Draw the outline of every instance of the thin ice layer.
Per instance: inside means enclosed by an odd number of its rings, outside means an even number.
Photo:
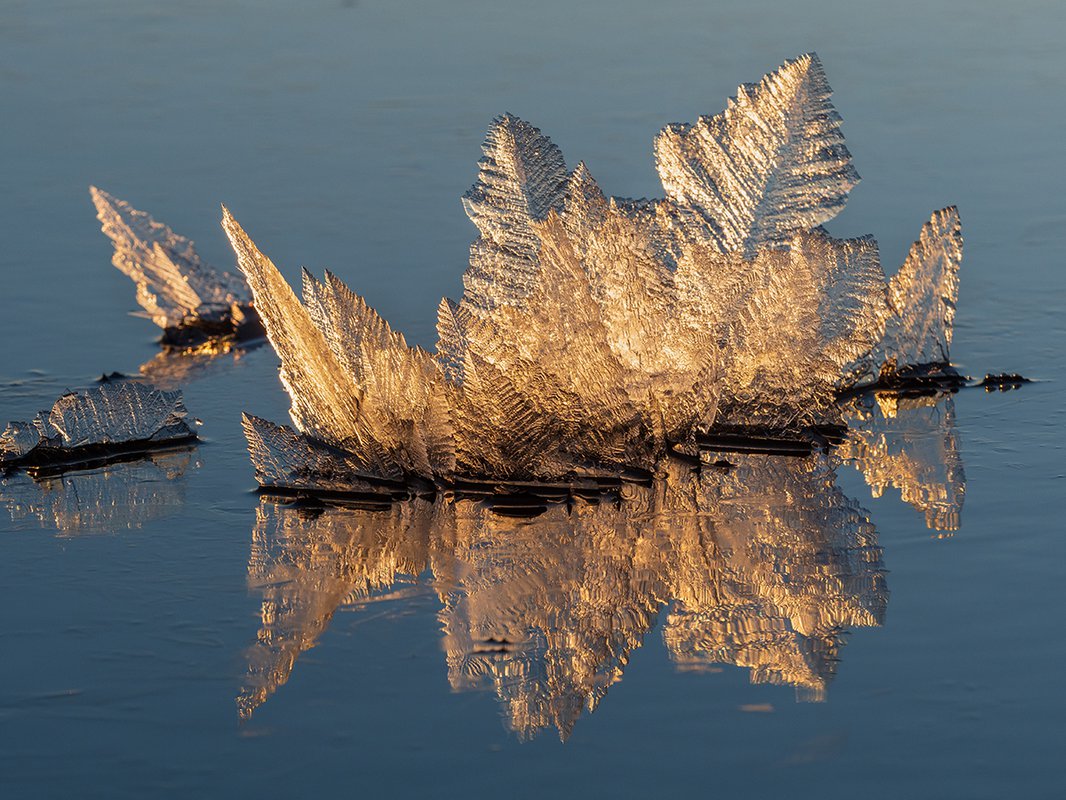
[[[173,232],[170,228],[97,187],[89,187],[103,231],[111,239],[115,249],[112,264],[136,283],[138,302],[161,328],[179,327],[190,318],[206,318],[219,314],[233,305],[249,305],[251,298],[249,289],[240,276],[215,269],[201,261],[192,241]]]
[[[888,294],[889,317],[885,337],[880,349],[881,364],[891,360],[898,366],[948,364],[959,286],[959,267],[962,259],[963,243],[959,214],[954,206],[934,212],[923,226],[918,239],[912,245],[904,264],[889,283]]]
[[[39,449],[62,452],[90,446],[104,447],[136,442],[164,442],[174,439],[184,439],[195,435],[184,419],[187,414],[180,391],[165,391],[137,382],[121,381],[108,383],[80,392],[70,392],[58,398],[49,412],[41,411],[32,422],[10,423],[0,438],[0,461],[16,461],[33,457],[34,451]]]

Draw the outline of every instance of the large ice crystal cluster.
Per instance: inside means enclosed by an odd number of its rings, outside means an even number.
[[[217,338],[246,338],[263,333],[251,304],[251,293],[241,276],[215,269],[201,260],[191,240],[173,232],[170,228],[93,185],[90,191],[104,233],[111,239],[114,246],[113,265],[136,284],[138,302],[152,321],[164,330],[163,343],[172,346],[196,346]]]
[[[137,382],[120,381],[107,383],[81,392],[69,392],[58,398],[49,412],[42,411],[31,421],[9,422],[0,435],[0,471],[19,467],[42,468],[90,462],[132,452],[141,452],[195,440],[195,434],[186,421],[187,412],[180,391],[164,391]]]
[[[251,417],[245,422],[260,481],[279,485],[363,488],[371,480],[486,478],[517,480],[593,479],[631,467],[652,467],[669,450],[691,448],[699,434],[725,426],[786,432],[843,421],[836,400],[842,391],[910,367],[947,366],[961,250],[958,217],[953,208],[935,212],[899,273],[887,282],[872,237],[837,240],[819,226],[839,213],[857,180],[821,64],[813,53],[788,62],[757,84],[742,86],[724,112],[691,125],[667,125],[655,142],[656,164],[667,196],[660,200],[624,200],[606,196],[583,163],[568,171],[558,148],[537,129],[510,114],[495,119],[486,138],[477,181],[462,200],[477,229],[460,301],[443,300],[439,307],[437,353],[411,347],[359,297],[329,272],[321,282],[305,272],[302,302],[227,210],[223,222],[281,365],[298,433]]]

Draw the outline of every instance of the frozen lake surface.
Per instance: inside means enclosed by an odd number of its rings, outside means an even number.
[[[373,2],[250,3],[8,2],[0,6],[0,212],[3,224],[0,419],[23,419],[105,372],[147,370],[158,382],[180,387],[206,441],[196,450],[43,483],[11,478],[0,489],[0,784],[6,796],[270,796],[315,788],[403,796],[577,796],[739,793],[753,797],[1053,797],[1060,790],[1063,693],[1063,503],[1066,204],[1062,198],[1066,12],[1058,3],[725,3],[444,5]],[[661,196],[650,145],[661,124],[717,113],[737,86],[810,49],[824,62],[861,182],[829,229],[836,237],[874,233],[891,274],[933,209],[958,204],[966,242],[952,359],[967,373],[1017,371],[1038,381],[1015,392],[964,391],[932,410],[913,409],[926,426],[948,425],[966,480],[959,530],[939,532],[891,486],[878,498],[852,465],[776,468],[754,459],[738,474],[765,502],[723,496],[714,518],[667,524],[605,508],[570,521],[557,509],[526,523],[464,505],[443,522],[433,509],[301,513],[258,498],[239,419],[242,411],[282,422],[289,408],[270,346],[204,361],[159,358],[153,325],[133,315],[132,285],[114,270],[87,191],[95,183],[193,238],[207,261],[227,267],[234,261],[218,223],[224,201],[290,279],[329,267],[415,344],[433,347],[436,303],[457,296],[474,230],[460,208],[490,119],[508,110],[542,128],[574,162],[584,160],[610,195]],[[779,514],[785,493],[804,513]],[[597,697],[594,712],[573,698]]]

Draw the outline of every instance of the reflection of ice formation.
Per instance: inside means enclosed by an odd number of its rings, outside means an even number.
[[[834,672],[844,629],[880,625],[887,601],[880,547],[865,511],[839,491],[828,457],[820,454],[803,460],[741,455],[732,470],[677,474],[646,486],[628,485],[620,502],[558,504],[531,519],[516,520],[472,499],[415,500],[374,509],[334,508],[315,514],[263,500],[254,531],[249,567],[250,586],[263,596],[262,630],[249,653],[250,673],[238,703],[243,717],[249,715],[288,679],[298,655],[315,645],[338,607],[378,596],[395,597],[395,586],[411,585],[421,574],[438,595],[449,682],[457,689],[488,688],[498,695],[507,725],[523,737],[554,726],[565,739],[583,711],[593,711],[622,672],[665,606],[670,608],[663,636],[678,666],[724,662],[750,668],[752,681],[794,685],[803,699],[821,699]]]
[[[32,421],[10,422],[0,434],[0,469],[23,467],[35,469],[78,464],[190,442],[197,438],[184,419],[187,415],[180,391],[164,391],[137,382],[120,381],[107,383],[81,392],[70,392],[60,397],[49,412],[41,411]]]
[[[165,344],[183,347],[219,338],[237,339],[262,334],[247,285],[240,276],[217,270],[201,261],[191,240],[177,234],[145,213],[95,187],[89,187],[104,232],[112,241],[115,249],[112,264],[136,283],[138,301],[150,318],[164,331],[163,340]]]
[[[161,350],[138,368],[142,380],[164,389],[174,389],[237,363],[264,342],[260,340],[241,344],[228,340],[213,340],[197,347],[178,350],[170,348]]]
[[[605,196],[583,163],[568,172],[559,149],[539,130],[512,116],[497,117],[487,134],[477,180],[462,201],[477,229],[460,301],[439,304],[437,353],[412,347],[331,273],[322,282],[304,273],[302,302],[227,210],[223,222],[281,365],[296,427],[305,438],[289,453],[273,445],[302,438],[254,420],[248,425],[254,453],[273,440],[270,475],[321,472],[325,450],[343,452],[341,472],[384,479],[478,477],[536,480],[582,478],[655,463],[669,445],[691,446],[697,433],[718,424],[785,430],[839,422],[838,391],[875,378],[879,361],[905,367],[916,359],[946,361],[961,252],[956,211],[936,212],[899,274],[887,285],[873,238],[836,240],[818,226],[838,214],[857,179],[821,65],[811,54],[787,63],[758,84],[741,87],[724,112],[691,125],[668,125],[656,139],[654,156],[667,197],[661,200],[624,200]]]
[[[849,429],[847,438],[838,450],[839,457],[851,461],[863,474],[875,497],[880,497],[889,486],[900,489],[902,500],[924,513],[929,529],[945,532],[958,531],[965,494],[965,476],[956,434],[954,404],[950,395],[911,398],[879,395],[857,399],[849,408]]]
[[[6,508],[13,522],[19,525],[54,529],[66,534],[86,532],[113,532],[118,530],[139,528],[146,522],[166,515],[184,502],[184,475],[192,459],[192,453],[186,451],[154,453],[138,461],[112,464],[96,469],[34,479],[23,473],[0,477],[0,505]]]

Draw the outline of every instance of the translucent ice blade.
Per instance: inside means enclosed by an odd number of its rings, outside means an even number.
[[[862,472],[875,497],[880,497],[888,487],[899,489],[902,500],[924,514],[927,526],[933,530],[947,532],[958,530],[965,496],[966,480],[956,432],[954,407],[952,397],[899,398],[884,395],[882,402],[874,404],[857,404],[850,408],[848,437],[839,449],[839,454]]]
[[[755,84],[742,85],[723,113],[701,119],[694,125],[674,125],[664,128],[655,142],[656,163],[668,200],[664,207],[650,209],[659,227],[682,226],[681,238],[709,241],[723,251],[740,251],[751,257],[760,245],[786,246],[796,233],[808,230],[834,217],[844,206],[848,193],[859,180],[840,130],[841,119],[830,102],[831,91],[817,55],[807,54],[787,63]]]
[[[444,375],[436,360],[421,348],[409,348],[403,336],[395,331],[361,298],[330,273],[320,283],[305,271],[303,285],[304,302],[312,319],[325,336],[337,360],[348,372],[353,384],[362,390],[362,414],[375,439],[392,449],[394,458],[410,472],[425,476],[450,474],[455,467],[454,438],[447,401]]]
[[[566,171],[562,155],[558,148],[536,128],[513,116],[505,115],[494,119],[485,139],[477,183],[463,196],[464,208],[482,234],[471,248],[470,265],[464,277],[466,300],[476,308],[491,308],[498,304],[519,303],[528,296],[537,268],[538,239],[529,227],[532,222],[544,219],[549,210],[561,207]]]
[[[315,442],[285,426],[279,426],[249,414],[242,414],[242,422],[257,480],[263,487],[287,489],[307,489],[368,494],[390,494],[396,487],[383,484],[372,472],[372,468],[356,454]]]
[[[888,304],[890,312],[886,333],[880,352],[882,362],[893,358],[897,366],[950,363],[950,349],[959,285],[959,272],[963,244],[960,219],[956,207],[950,207],[935,212],[923,226],[918,240],[913,243],[904,264],[889,283]]]
[[[247,278],[270,341],[281,360],[281,379],[292,401],[291,414],[298,429],[319,439],[355,453],[378,474],[387,477],[400,475],[403,469],[388,456],[386,447],[374,438],[360,413],[362,392],[352,381],[349,373],[338,361],[326,338],[275,266],[255,245],[228,211],[224,209],[223,226],[237,254],[239,267]]]
[[[164,328],[179,326],[186,318],[197,316],[204,306],[215,305],[228,306],[232,304],[247,305],[250,301],[250,294],[247,286],[239,276],[216,270],[201,261],[191,240],[177,234],[145,213],[95,187],[89,187],[104,233],[112,240],[115,250],[112,264],[136,283],[138,301],[157,325]]]

